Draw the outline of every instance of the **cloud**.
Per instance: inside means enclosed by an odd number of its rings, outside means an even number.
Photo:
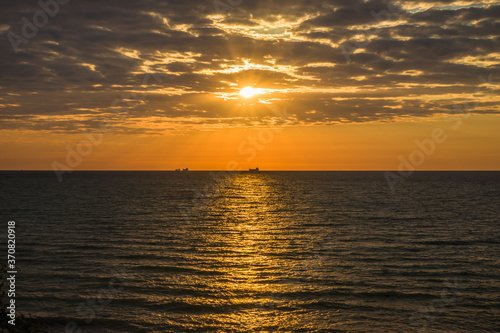
[[[132,110],[129,118],[117,122],[117,130],[134,133],[159,133],[186,128],[210,129],[221,125],[242,126],[257,122],[265,124],[273,107],[287,105],[297,124],[332,124],[344,122],[388,121],[408,117],[427,117],[451,111],[454,104],[477,100],[477,113],[498,113],[500,98],[476,91],[482,87],[477,77],[500,77],[500,20],[500,7],[493,1],[423,1],[411,2],[377,0],[287,1],[243,1],[237,6],[228,5],[225,12],[217,11],[211,0],[175,1],[109,1],[80,0],[59,6],[59,11],[26,43],[21,43],[16,54],[9,40],[13,33],[24,38],[22,28],[41,8],[33,1],[3,2],[0,6],[0,39],[3,44],[0,53],[0,128],[61,132],[89,130],[103,118],[115,119],[112,102],[133,94],[146,93],[145,98]],[[243,101],[237,92],[248,84],[271,91],[252,101]],[[145,86],[142,81],[147,73],[161,74],[162,80]],[[499,89],[494,81],[486,88]]]

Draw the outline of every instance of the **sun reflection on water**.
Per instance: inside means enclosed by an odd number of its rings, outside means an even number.
[[[241,327],[251,331],[260,327],[279,327],[281,321],[291,320],[278,311],[278,307],[285,306],[287,302],[281,295],[292,288],[283,283],[287,276],[287,271],[292,270],[285,259],[280,257],[280,253],[287,247],[290,240],[282,232],[290,226],[284,221],[276,218],[276,214],[286,209],[280,198],[282,189],[274,183],[272,179],[262,174],[257,175],[244,173],[234,177],[228,186],[222,190],[221,196],[213,202],[212,210],[224,215],[217,228],[217,241],[222,245],[221,252],[225,254],[218,258],[224,268],[225,277],[217,286],[232,296],[231,303],[238,304],[240,310],[230,314],[228,320],[238,322]]]
[[[316,283],[315,272],[323,269],[315,263],[314,248],[323,235],[315,235],[304,223],[304,219],[315,221],[315,212],[311,211],[307,191],[300,198],[294,195],[293,184],[274,175],[263,172],[257,173],[242,172],[233,174],[222,182],[210,187],[212,191],[198,208],[191,220],[178,235],[183,240],[180,244],[184,257],[181,262],[191,270],[176,279],[175,284],[182,290],[193,290],[197,297],[180,296],[169,301],[181,302],[187,306],[202,310],[196,320],[175,318],[166,312],[164,317],[177,323],[181,321],[190,322],[190,328],[199,328],[198,323],[216,322],[232,331],[236,327],[242,331],[277,331],[284,327],[302,327],[311,320],[311,313],[307,313],[297,305],[298,295],[314,295],[327,287]],[[313,320],[317,327],[325,320]],[[202,188],[207,184],[200,183]]]

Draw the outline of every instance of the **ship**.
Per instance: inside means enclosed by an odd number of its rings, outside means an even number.
[[[250,168],[249,171],[250,172],[259,172],[260,171],[258,167],[254,169]]]

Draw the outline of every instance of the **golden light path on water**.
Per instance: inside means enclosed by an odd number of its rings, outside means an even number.
[[[199,236],[209,243],[210,250],[204,249],[203,259],[198,257],[196,261],[210,260],[217,269],[220,275],[210,282],[210,287],[217,291],[215,299],[197,300],[197,303],[209,303],[215,306],[227,307],[227,313],[203,315],[203,321],[221,323],[228,328],[236,326],[247,331],[257,331],[265,327],[277,330],[283,326],[306,327],[308,322],[301,313],[294,311],[293,301],[289,299],[289,295],[300,290],[300,283],[292,279],[299,273],[291,263],[289,255],[297,256],[301,254],[290,253],[291,248],[302,248],[306,251],[310,244],[310,240],[302,239],[300,235],[295,235],[292,240],[290,231],[297,222],[286,218],[291,207],[286,207],[282,197],[286,190],[274,179],[263,174],[244,173],[231,177],[229,181],[216,189],[218,193],[205,208],[202,219],[212,221],[209,227],[198,231],[203,232]],[[316,328],[319,321],[315,320]]]
[[[275,220],[269,217],[269,211],[281,209],[279,202],[273,201],[276,196],[275,190],[266,178],[249,175],[247,177],[235,179],[235,190],[234,194],[238,194],[247,205],[241,206],[237,199],[230,199],[226,206],[232,216],[236,216],[243,219],[247,223],[234,223],[236,220],[228,220],[226,226],[229,230],[233,229],[231,245],[235,251],[241,254],[227,259],[232,265],[238,264],[239,268],[229,271],[234,284],[227,287],[235,290],[244,291],[248,295],[240,300],[243,304],[250,304],[250,308],[238,314],[233,314],[231,319],[240,322],[242,327],[253,331],[263,326],[279,326],[279,322],[283,319],[278,316],[269,316],[273,308],[266,309],[266,306],[273,306],[276,301],[268,296],[277,293],[280,284],[267,284],[268,279],[263,278],[263,273],[270,268],[283,267],[279,257],[269,255],[273,253],[278,254],[281,248],[280,239],[280,225],[271,221]],[[272,274],[279,274],[279,272],[272,272]]]
[[[232,322],[236,322],[246,329],[253,330],[270,324],[279,326],[280,316],[274,316],[264,315],[273,309],[266,309],[266,305],[276,302],[265,295],[275,293],[278,286],[266,283],[262,276],[265,271],[272,267],[280,267],[279,258],[268,254],[278,251],[282,245],[279,240],[280,230],[279,224],[273,223],[270,212],[281,208],[279,203],[273,200],[277,194],[267,178],[253,175],[246,175],[246,177],[238,177],[234,178],[231,185],[226,189],[225,198],[217,203],[218,208],[226,212],[228,218],[221,227],[221,236],[227,239],[230,255],[220,258],[231,268],[226,271],[229,277],[221,287],[231,292],[240,295],[233,300],[242,306],[242,311],[230,315],[228,319]]]

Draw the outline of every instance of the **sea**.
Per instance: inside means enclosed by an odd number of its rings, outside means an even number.
[[[127,172],[92,172],[76,171],[64,174],[60,181],[54,172],[4,171],[0,173],[2,263],[7,262],[7,227],[9,221],[15,221],[15,313],[42,319],[52,332],[435,332],[500,332],[500,172],[416,172],[391,180],[385,172]]]

